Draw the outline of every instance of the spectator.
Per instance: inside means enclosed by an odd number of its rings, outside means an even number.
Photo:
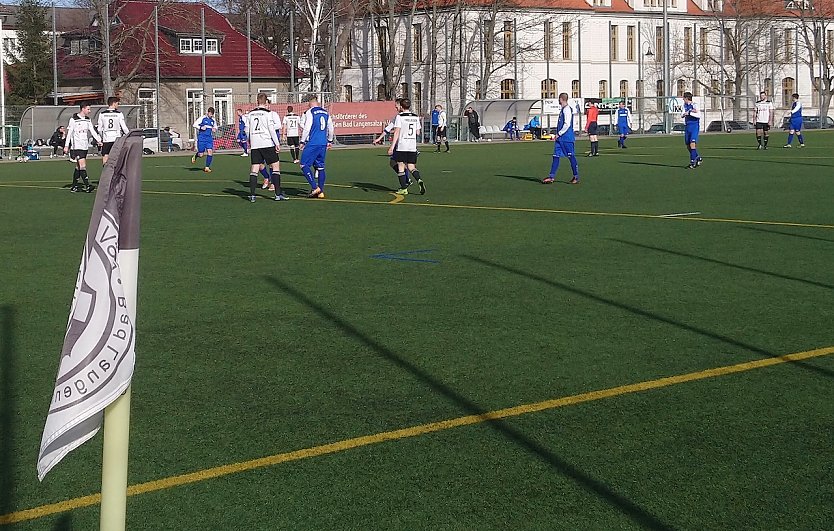
[[[541,124],[540,119],[538,115],[534,115],[531,119],[527,126],[527,127],[531,132],[536,139],[541,139]]]
[[[468,119],[468,124],[469,130],[475,142],[480,142],[480,133],[479,129],[481,124],[480,123],[478,113],[470,106],[465,110],[464,114]]]
[[[47,145],[52,146],[53,150],[49,158],[54,158],[58,156],[58,151],[63,148],[66,139],[65,126],[59,126],[50,138]]]
[[[520,134],[517,119],[518,118],[514,117],[507,122],[502,130],[504,131],[510,140],[520,140]]]

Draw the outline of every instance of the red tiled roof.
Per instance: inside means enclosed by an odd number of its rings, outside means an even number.
[[[205,9],[206,38],[217,38],[220,42],[221,55],[205,54],[207,79],[224,78],[247,78],[247,39],[245,35],[233,27],[226,17],[208,5],[191,3],[169,3],[160,6],[159,15],[160,32],[159,39],[160,71],[161,78],[200,78],[202,74],[201,54],[178,54],[179,35],[199,37],[201,33],[201,9]],[[120,57],[111,57],[111,67],[118,73],[129,72],[141,57],[144,45],[144,60],[139,69],[140,77],[155,77],[153,10],[157,2],[130,0],[117,1],[111,4],[111,18],[118,17],[124,27],[143,27],[147,30],[138,32],[138,39],[125,43],[119,53]],[[252,78],[290,78],[291,68],[287,61],[271,52],[256,41],[252,41]],[[67,48],[62,48],[60,64],[61,74],[64,79],[85,79],[99,76],[89,56],[69,55]],[[113,26],[111,41],[116,41],[120,26]]]

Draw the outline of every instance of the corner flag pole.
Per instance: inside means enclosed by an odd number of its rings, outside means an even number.
[[[131,389],[129,385],[124,393],[104,410],[104,425],[100,527],[100,531],[124,531],[126,524],[126,511]],[[136,311],[139,247],[139,225],[141,182],[141,172],[129,172],[129,177],[126,181],[124,204],[119,231],[119,248],[117,261],[120,271],[128,315],[135,328],[136,324]],[[134,132],[124,140],[123,150],[130,141],[138,145],[137,153],[141,153],[141,131],[137,137]],[[129,161],[125,164],[128,168],[135,161]],[[141,157],[137,163],[141,165]]]

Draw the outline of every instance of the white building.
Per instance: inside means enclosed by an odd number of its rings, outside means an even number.
[[[663,109],[665,87],[669,96],[682,96],[686,90],[701,98],[707,113],[717,120],[719,111],[726,119],[749,120],[749,108],[760,90],[767,90],[778,109],[789,108],[792,93],[799,92],[810,115],[819,105],[819,91],[812,86],[812,77],[820,76],[815,53],[807,51],[793,1],[776,0],[667,0],[670,56],[668,66],[664,64],[663,0],[485,0],[461,6],[450,0],[423,0],[411,17],[407,9],[356,18],[351,42],[346,50],[341,77],[342,98],[353,101],[383,99],[386,91],[379,49],[391,36],[395,49],[390,86],[396,86],[394,96],[404,94],[407,87],[423,113],[438,102],[457,114],[468,101],[483,99],[539,99],[565,92],[572,98],[637,98],[629,104],[640,108],[647,124],[656,122]],[[822,35],[834,44],[834,26]],[[746,9],[740,14],[733,10],[737,5]],[[669,83],[663,82],[668,67]],[[413,51],[409,60],[409,39]]]

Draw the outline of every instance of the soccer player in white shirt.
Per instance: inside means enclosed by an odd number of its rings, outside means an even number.
[[[293,112],[293,106],[287,106],[287,113],[283,120],[283,132],[293,160],[293,163],[299,163],[299,143],[301,128],[300,117]]]
[[[102,138],[102,147],[101,151],[103,164],[107,163],[109,154],[115,141],[124,134],[129,134],[130,130],[127,126],[122,112],[118,110],[120,99],[114,96],[108,97],[108,109],[99,113],[97,124],[97,128]]]
[[[758,144],[757,149],[767,149],[769,137],[769,132],[770,128],[773,124],[774,118],[774,107],[772,103],[768,98],[766,91],[760,92],[760,98],[755,104],[755,122],[756,136]]]
[[[248,112],[244,117],[250,150],[251,165],[249,179],[250,194],[249,198],[250,202],[255,202],[255,190],[257,186],[257,177],[260,165],[270,166],[272,171],[269,180],[274,186],[275,193],[274,200],[279,201],[288,199],[282,194],[280,175],[278,164],[280,145],[276,130],[280,125],[274,121],[275,114],[267,108],[268,99],[266,93],[259,93],[257,98],[258,107]]]
[[[65,154],[69,151],[71,159],[75,159],[76,167],[70,192],[76,192],[80,189],[78,184],[79,178],[84,184],[84,191],[88,193],[92,192],[94,188],[89,182],[86,167],[86,159],[89,146],[89,135],[101,143],[102,139],[95,130],[89,117],[91,108],[89,103],[80,103],[79,112],[74,114],[69,121],[64,149]]]
[[[436,152],[440,152],[441,142],[445,143],[445,153],[450,151],[449,143],[447,137],[447,115],[440,104],[435,107],[438,112],[438,122],[435,136]]]
[[[407,98],[403,98],[400,102],[400,106],[403,110],[394,120],[392,144],[387,153],[392,156],[398,165],[398,176],[400,187],[396,194],[408,195],[408,188],[411,182],[406,173],[406,168],[417,181],[421,194],[426,194],[426,188],[416,167],[417,157],[417,142],[421,134],[421,119],[410,111],[411,101]]]

